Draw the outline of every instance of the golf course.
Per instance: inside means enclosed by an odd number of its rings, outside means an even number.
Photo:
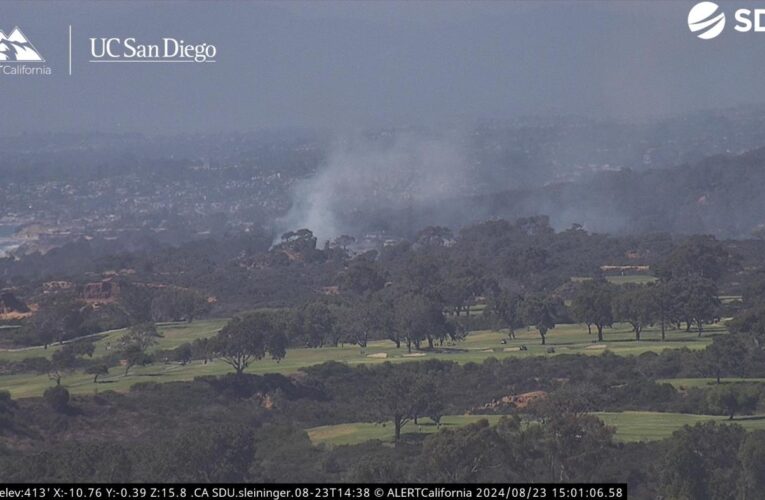
[[[647,351],[660,352],[666,349],[704,349],[715,335],[725,334],[727,329],[721,324],[709,325],[701,337],[694,331],[670,330],[663,342],[657,328],[648,328],[643,331],[640,341],[636,341],[629,325],[617,324],[604,332],[604,342],[598,342],[595,334],[589,334],[585,326],[578,324],[562,324],[547,332],[545,346],[535,328],[518,329],[513,339],[504,331],[472,331],[464,340],[438,346],[433,351],[414,351],[409,353],[405,347],[398,348],[390,341],[371,341],[366,348],[348,344],[334,347],[288,349],[286,357],[278,362],[266,358],[251,362],[247,373],[293,373],[302,368],[332,360],[353,364],[413,361],[427,359],[453,360],[461,363],[480,362],[491,356],[498,359],[535,356],[553,356],[565,354],[599,355],[606,351],[621,355],[638,355]],[[184,365],[157,359],[153,364],[132,367],[126,377],[118,366],[113,368],[95,384],[92,376],[81,372],[70,372],[63,374],[62,383],[72,394],[92,394],[107,390],[126,391],[135,383],[150,381],[157,382],[187,381],[202,375],[221,375],[234,370],[220,359],[205,362],[196,360]],[[152,350],[171,350],[184,343],[215,335],[226,323],[228,319],[210,319],[185,323],[161,323],[156,326],[162,335]],[[0,389],[9,390],[13,398],[40,396],[52,383],[47,374],[21,373],[0,376]],[[41,357],[49,358],[61,345],[50,345],[47,349],[40,347],[0,351],[0,361],[20,361],[26,358]],[[115,330],[90,337],[95,346],[94,359],[109,354],[125,331]]]
[[[746,416],[730,420],[723,416],[637,411],[625,411],[623,412],[598,412],[592,413],[607,425],[614,428],[616,440],[623,442],[637,442],[658,440],[666,438],[683,426],[712,421],[723,424],[728,423],[735,423],[749,430],[765,430],[765,416]],[[376,439],[387,442],[393,440],[392,423],[371,423],[360,422],[316,427],[306,430],[313,444],[325,444],[329,446],[336,446],[357,444],[369,440]],[[482,419],[488,420],[490,424],[496,424],[502,416],[498,415],[451,415],[442,417],[440,427],[425,417],[416,424],[409,421],[402,430],[402,435],[423,434],[434,433],[441,429],[451,429],[477,422]]]

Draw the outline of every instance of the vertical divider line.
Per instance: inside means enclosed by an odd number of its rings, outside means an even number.
[[[69,48],[68,52],[69,58],[68,73],[71,77],[72,73],[72,27],[70,24],[68,30],[69,31],[68,35],[69,41]]]

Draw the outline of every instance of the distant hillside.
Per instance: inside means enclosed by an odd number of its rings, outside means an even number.
[[[765,147],[740,155],[723,155],[711,157],[694,164],[662,169],[654,169],[638,172],[628,169],[600,173],[576,182],[560,183],[538,188],[501,191],[493,194],[452,199],[433,205],[414,205],[403,211],[354,211],[355,220],[366,220],[372,229],[407,234],[411,229],[430,224],[439,224],[456,227],[493,217],[512,218],[541,214],[549,215],[552,223],[558,230],[581,223],[589,231],[622,234],[656,232],[683,234],[708,233],[724,238],[745,238],[765,228]]]
[[[627,170],[603,173],[586,182],[548,187],[523,200],[532,207],[549,214],[556,225],[564,226],[576,222],[585,224],[589,230],[637,233],[663,231],[677,233],[709,233],[724,237],[747,237],[765,224],[765,149],[758,149],[738,156],[714,156],[695,164],[665,169],[650,170],[638,173]]]

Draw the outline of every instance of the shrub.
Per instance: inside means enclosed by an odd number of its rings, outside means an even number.
[[[68,390],[61,386],[55,386],[47,389],[44,393],[43,398],[51,408],[58,412],[65,412],[69,407],[70,396]]]

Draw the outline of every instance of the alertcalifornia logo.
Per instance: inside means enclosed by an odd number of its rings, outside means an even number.
[[[44,64],[45,60],[26,35],[17,26],[7,35],[0,30],[0,74],[13,76],[20,75],[51,75],[51,68]],[[30,66],[24,63],[37,63]]]
[[[697,4],[690,10],[687,21],[690,32],[697,33],[697,37],[706,40],[715,38],[723,31],[726,21],[725,13],[721,11],[718,5],[712,2],[705,1]]]
[[[0,30],[0,61],[10,61],[45,62],[40,54],[18,27],[15,27],[9,36],[6,36],[4,32]]]

